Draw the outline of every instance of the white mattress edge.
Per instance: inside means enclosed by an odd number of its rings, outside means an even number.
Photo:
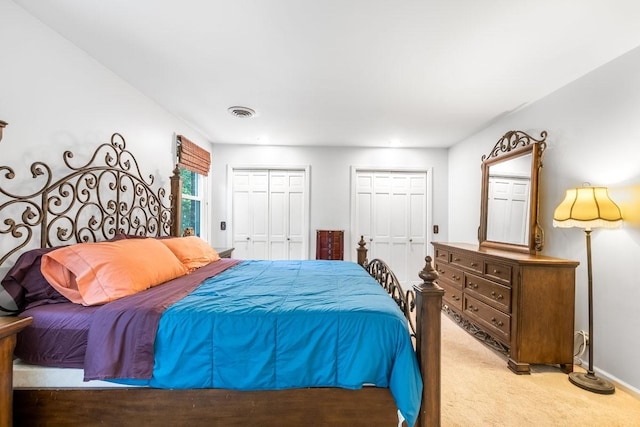
[[[40,388],[91,388],[132,387],[106,381],[84,381],[84,374],[83,369],[77,368],[62,368],[46,367],[27,364],[19,359],[14,359],[13,364],[13,387],[16,389],[25,388],[29,389]]]

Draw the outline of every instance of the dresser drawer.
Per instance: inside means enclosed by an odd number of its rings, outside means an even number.
[[[439,280],[438,283],[445,291],[443,298],[444,303],[448,305],[452,308],[462,311],[462,303],[463,299],[461,290],[445,282]]]
[[[482,274],[483,272],[483,262],[475,257],[470,256],[461,253],[451,252],[450,255],[450,264],[457,266]]]
[[[449,263],[449,251],[440,248],[436,248],[435,251],[435,260],[436,262],[445,263]]]
[[[511,289],[507,287],[494,282],[472,274],[465,274],[465,284],[464,282],[465,291],[474,297],[506,313],[510,313],[511,309]]]
[[[480,324],[480,326],[485,327],[497,339],[508,345],[510,340],[511,317],[508,315],[488,305],[469,295],[464,294],[464,304],[463,312],[470,318]]]
[[[464,276],[462,271],[449,265],[440,263],[436,263],[435,268],[439,275],[438,282],[441,283],[445,282],[451,285],[455,285],[458,289],[462,290],[464,282]]]
[[[484,265],[484,272],[485,276],[498,281],[506,285],[511,285],[512,281],[512,267],[508,265],[497,263],[490,261],[486,261]]]

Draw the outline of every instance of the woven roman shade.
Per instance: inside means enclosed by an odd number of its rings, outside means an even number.
[[[182,135],[177,135],[178,149],[178,164],[180,167],[207,177],[210,169],[211,157],[210,153]]]

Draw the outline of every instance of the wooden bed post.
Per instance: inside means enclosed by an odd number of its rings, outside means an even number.
[[[424,283],[413,286],[416,296],[416,351],[419,365],[423,380],[422,404],[416,425],[420,427],[427,427],[440,426],[441,418],[441,309],[444,290],[433,282],[439,277],[432,265],[432,258],[428,255],[425,259],[426,265],[419,275]]]
[[[182,184],[182,178],[181,178],[179,166],[178,167],[177,163],[170,178],[171,191],[170,195],[171,213],[171,218],[170,235],[176,237],[181,236],[181,206]]]
[[[361,238],[359,242],[358,243],[359,247],[357,249],[357,263],[362,266],[366,268],[367,258],[367,253],[368,251],[366,247],[366,243],[363,236],[361,236]]]

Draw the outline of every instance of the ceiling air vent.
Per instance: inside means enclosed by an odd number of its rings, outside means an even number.
[[[243,118],[250,118],[255,117],[256,113],[253,109],[246,107],[238,106],[228,107],[228,112],[234,116],[236,117]]]

